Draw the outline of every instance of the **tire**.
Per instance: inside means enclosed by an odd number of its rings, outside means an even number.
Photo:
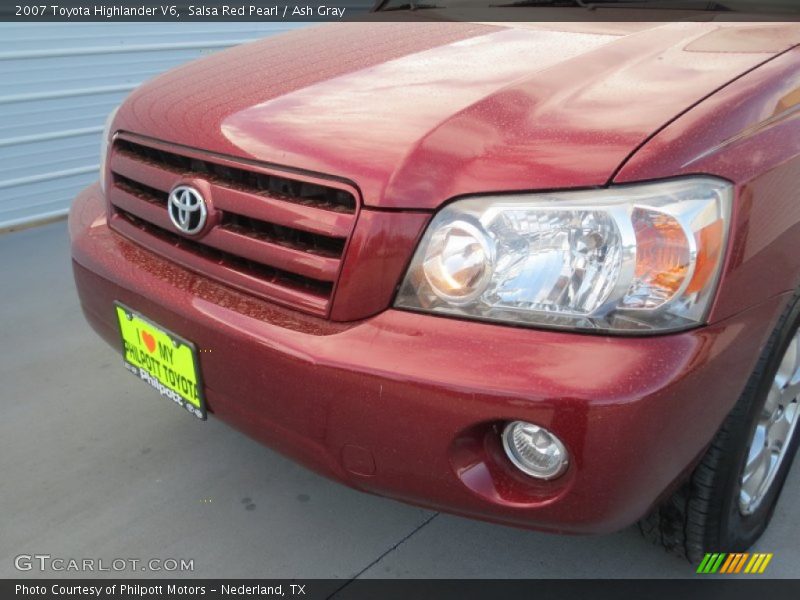
[[[699,563],[707,552],[741,552],[747,550],[761,535],[768,525],[800,442],[799,427],[790,427],[782,455],[777,460],[777,466],[770,470],[764,467],[764,472],[774,473],[771,478],[765,477],[764,491],[755,504],[746,501],[754,496],[742,496],[742,480],[746,466],[759,464],[753,457],[763,445],[756,441],[757,426],[766,422],[766,414],[778,415],[779,409],[772,411],[770,407],[787,402],[787,397],[795,395],[790,414],[797,413],[795,385],[778,401],[768,394],[778,376],[782,379],[793,350],[795,355],[793,376],[788,377],[790,382],[800,378],[800,371],[797,364],[800,360],[800,295],[796,294],[773,331],[741,396],[715,436],[710,446],[688,480],[669,498],[639,522],[639,529],[645,538],[692,563]],[[786,359],[779,375],[779,366]]]

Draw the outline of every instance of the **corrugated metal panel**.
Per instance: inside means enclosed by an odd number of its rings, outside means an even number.
[[[72,199],[79,190],[97,177],[101,131],[106,116],[129,92],[143,81],[169,68],[216,50],[306,25],[298,23],[0,23],[0,229],[65,214]]]

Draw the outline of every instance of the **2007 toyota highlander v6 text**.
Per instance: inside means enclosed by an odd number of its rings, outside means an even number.
[[[800,382],[800,46],[800,26],[780,23],[523,23],[502,25],[434,22],[381,23],[309,27],[216,54],[155,78],[133,92],[107,122],[101,181],[80,193],[69,215],[75,278],[85,316],[101,336],[123,353],[126,368],[201,419],[208,412],[319,472],[362,490],[471,517],[558,532],[610,532],[639,521],[644,531],[695,561],[707,551],[744,550],[764,531],[795,452]]]

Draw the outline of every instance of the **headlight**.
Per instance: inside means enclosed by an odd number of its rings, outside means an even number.
[[[630,333],[681,330],[704,322],[714,293],[724,257],[731,210],[732,187],[728,182],[710,177],[695,177],[645,184],[620,186],[599,190],[471,198],[450,203],[433,218],[417,250],[395,301],[398,307],[471,318],[538,326]]]
[[[104,193],[106,186],[106,164],[109,144],[111,133],[111,128],[119,106],[116,106],[110,113],[106,119],[101,139],[100,162],[100,173],[99,177],[101,189]]]

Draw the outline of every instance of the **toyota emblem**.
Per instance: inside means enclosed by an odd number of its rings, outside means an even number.
[[[191,236],[201,231],[206,224],[208,213],[205,200],[198,190],[189,186],[182,185],[174,188],[171,192],[168,199],[168,210],[171,221],[180,232]]]

